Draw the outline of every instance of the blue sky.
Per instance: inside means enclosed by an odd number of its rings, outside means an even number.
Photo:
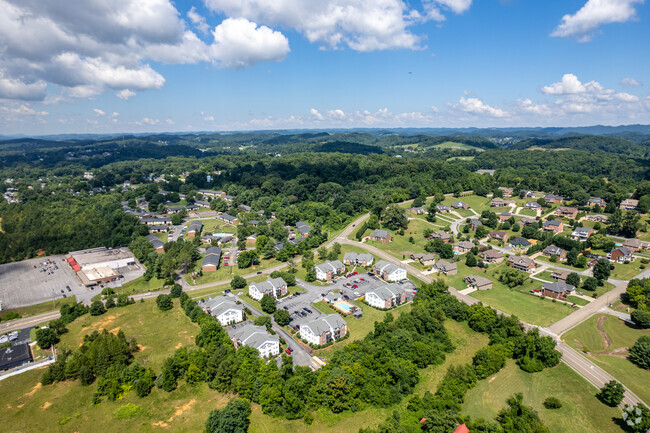
[[[401,0],[188,0],[172,2],[168,0],[70,0],[62,3],[43,0],[0,0],[0,66],[0,127],[3,134],[83,133],[371,127],[551,126],[650,123],[650,55],[650,12],[643,0],[427,0],[407,3]]]

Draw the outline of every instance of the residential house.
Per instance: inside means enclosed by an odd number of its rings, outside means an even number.
[[[650,246],[650,242],[645,242],[638,239],[627,239],[623,245],[625,247],[631,251],[633,252],[637,252],[646,249]]]
[[[287,283],[281,278],[268,278],[266,281],[257,283],[251,283],[249,286],[249,296],[259,302],[265,294],[273,297],[277,299],[287,294]]]
[[[267,330],[265,326],[258,326],[251,324],[246,324],[242,326],[231,330],[229,333],[236,349],[244,345],[258,350],[261,358],[266,358],[278,355],[280,351],[279,336],[277,335],[271,335]]]
[[[633,261],[632,251],[625,247],[616,248],[609,253],[608,256],[609,259],[614,262],[623,263],[626,261]]]
[[[164,244],[158,237],[151,235],[147,235],[147,240],[151,243],[154,248],[156,252],[161,253],[165,252],[164,251]]]
[[[381,260],[374,265],[373,268],[374,271],[378,276],[386,281],[394,282],[403,280],[407,278],[406,268],[398,266],[385,260]]]
[[[504,255],[500,251],[493,249],[488,250],[484,251],[479,254],[484,264],[498,264],[504,261]]]
[[[507,212],[503,212],[498,215],[498,221],[500,222],[504,222],[508,220],[512,216],[511,213]]]
[[[521,225],[529,225],[537,222],[534,218],[524,217],[523,217],[517,222]]]
[[[498,190],[502,191],[503,195],[504,198],[508,198],[512,197],[513,193],[513,189],[511,188],[503,187],[499,187]]]
[[[471,221],[470,219],[470,226],[473,231],[477,231],[476,230],[479,226],[483,225],[482,222],[476,219],[472,219]]]
[[[156,218],[142,218],[141,220],[144,224],[148,226],[165,225],[169,226],[172,222],[172,221],[171,217],[160,217]]]
[[[459,254],[464,254],[469,253],[471,249],[475,247],[475,243],[468,241],[462,241],[455,243],[453,246],[453,251]]]
[[[563,218],[574,219],[577,217],[578,213],[578,209],[571,207],[567,207],[561,206],[556,209],[555,214],[555,215],[559,216]]]
[[[170,230],[170,226],[166,225],[151,225],[153,226],[148,226],[148,229],[149,233],[158,233],[167,232]]]
[[[311,227],[306,222],[302,221],[298,221],[296,224],[296,228],[302,237],[304,238],[308,236],[311,229]]]
[[[563,249],[554,245],[548,245],[542,252],[543,255],[547,257],[555,256],[560,260],[566,260],[566,256],[567,252]]]
[[[501,198],[497,197],[491,200],[490,205],[492,207],[502,207],[509,206],[515,204],[515,202],[510,200],[505,200]]]
[[[347,323],[337,314],[330,314],[304,324],[300,325],[300,338],[307,341],[310,344],[318,346],[342,339],[347,333]]]
[[[628,210],[630,211],[637,210],[638,205],[639,201],[634,199],[626,199],[621,202],[620,207],[621,210]]]
[[[517,248],[518,250],[525,251],[532,245],[531,242],[524,238],[520,237],[516,237],[510,240],[510,245],[511,245]]]
[[[567,276],[571,273],[568,271],[560,270],[556,270],[552,272],[551,277],[553,279],[559,281],[566,282]]]
[[[606,203],[602,198],[596,197],[594,198],[590,198],[587,203],[589,206],[593,206],[592,207],[597,205],[602,208],[606,207]]]
[[[342,274],[345,270],[345,265],[338,260],[328,261],[324,263],[319,265],[315,265],[316,275],[316,279],[323,281],[328,281],[332,279],[337,275]]]
[[[412,260],[414,260],[419,261],[422,265],[427,266],[433,266],[435,263],[436,256],[434,254],[430,253],[413,253],[409,255]]]
[[[243,312],[244,308],[242,304],[237,304],[232,298],[225,296],[218,296],[213,298],[210,298],[203,303],[203,308],[206,313],[216,318],[222,326],[225,326],[243,321]]]
[[[200,235],[202,230],[203,224],[201,221],[198,221],[194,220],[196,221],[191,221],[188,227],[186,235],[186,238],[193,238]]]
[[[225,213],[221,213],[223,214],[220,214],[215,217],[216,219],[224,222],[227,223],[235,225],[238,223],[238,219],[235,217]]]
[[[424,207],[420,206],[421,207],[416,207],[410,208],[410,212],[414,214],[420,215],[421,214],[426,214],[428,213],[426,209]]]
[[[552,194],[548,194],[545,198],[546,203],[562,203],[564,199],[563,197]]]
[[[346,252],[344,255],[343,262],[345,265],[356,266],[360,266],[364,267],[372,265],[374,259],[373,255],[368,253],[364,253]]]
[[[509,237],[509,233],[502,231],[494,231],[488,234],[488,236],[492,239],[497,240],[495,241],[507,242]]]
[[[561,281],[557,281],[552,283],[544,283],[542,286],[542,291],[543,295],[547,297],[551,297],[557,299],[566,299],[567,296],[573,294],[575,291],[575,287],[571,285]]]
[[[591,235],[595,233],[595,231],[593,228],[583,227],[576,227],[573,231],[571,236],[573,240],[577,240],[584,241],[588,239]]]
[[[198,192],[201,195],[213,198],[218,197],[222,197],[222,198],[226,196],[226,193],[221,191],[207,190],[203,189],[199,189]]]
[[[522,256],[511,256],[508,260],[508,265],[516,269],[526,272],[533,272],[536,268],[534,261],[528,257]]]
[[[438,204],[437,206],[436,204],[436,211],[439,213],[446,213],[450,212],[451,209],[447,206],[442,204]]]
[[[448,243],[449,242],[451,238],[451,234],[442,230],[438,230],[438,231],[433,232],[430,237],[430,239],[439,239],[443,241]]]
[[[520,197],[525,198],[533,198],[535,194],[535,192],[531,190],[524,190],[520,191]]]
[[[406,302],[406,294],[402,287],[398,284],[395,283],[383,286],[365,293],[365,300],[370,306],[381,309],[389,309],[402,304]]]
[[[469,275],[464,278],[464,282],[469,286],[467,287],[477,290],[485,290],[492,289],[493,285],[492,281],[487,278],[481,276],[473,275]]]
[[[534,201],[530,201],[526,203],[525,203],[524,207],[528,209],[534,210],[541,209],[541,206],[538,202]]]
[[[250,206],[244,204],[240,204],[238,208],[240,212],[243,212],[248,213],[252,210]]]
[[[371,235],[369,240],[378,241],[379,241],[383,243],[387,243],[391,241],[391,236],[389,232],[385,230],[377,229],[375,229]]]
[[[221,248],[214,246],[207,248],[205,256],[202,263],[202,272],[211,272],[215,271],[219,268],[222,252]]]
[[[591,221],[605,223],[609,221],[609,217],[605,215],[591,215],[587,216],[587,219]]]
[[[543,230],[546,231],[551,231],[557,234],[562,233],[564,226],[562,221],[558,220],[545,220],[543,224]]]
[[[451,262],[444,260],[439,260],[432,269],[443,273],[448,276],[452,276],[457,274],[458,268],[456,262]]]
[[[459,201],[452,204],[451,207],[455,209],[468,209],[469,207],[467,204],[461,201]]]
[[[231,203],[233,201],[234,197],[231,195],[226,195],[223,197],[226,202]]]

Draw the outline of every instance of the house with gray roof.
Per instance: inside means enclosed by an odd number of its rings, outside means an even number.
[[[554,245],[550,245],[548,246],[541,251],[543,255],[548,257],[555,256],[560,260],[565,260],[567,252],[563,249]]]
[[[287,294],[287,283],[283,279],[278,277],[279,278],[268,278],[266,281],[257,283],[251,283],[249,286],[249,296],[254,299],[259,301],[266,294],[277,299]]]
[[[258,350],[261,358],[266,358],[278,355],[280,350],[278,335],[271,335],[267,330],[265,326],[258,326],[248,323],[236,328],[231,328],[227,331],[236,348],[240,347],[244,345]]]
[[[450,212],[451,209],[447,206],[443,204],[439,204],[437,205],[436,206],[436,211],[439,213],[445,213]]]
[[[551,297],[557,299],[566,299],[567,296],[572,294],[576,291],[574,286],[558,280],[552,283],[546,283],[542,285],[542,292],[544,296]]]
[[[474,275],[469,275],[464,278],[464,282],[469,286],[467,287],[477,290],[488,290],[492,288],[493,284],[491,280],[482,276]]]
[[[385,260],[381,260],[374,265],[373,268],[374,271],[378,276],[386,281],[396,282],[397,281],[401,281],[407,278],[406,268],[398,266]]]
[[[196,221],[191,221],[188,227],[186,235],[186,238],[193,238],[200,235],[203,225],[202,221],[198,221],[194,220]]]
[[[356,266],[362,266],[364,267],[372,265],[374,259],[373,255],[368,253],[364,253],[346,252],[344,255],[343,262],[345,265]]]
[[[583,227],[576,227],[573,231],[571,237],[574,240],[586,241],[591,235],[595,233],[595,231],[593,228]]]
[[[164,251],[164,244],[158,237],[151,235],[147,235],[147,240],[151,243],[154,248],[156,252],[161,253],[165,252]]]
[[[344,337],[347,333],[347,323],[337,314],[330,314],[304,324],[300,325],[300,338],[307,341],[311,345],[319,346],[336,341]]]
[[[221,248],[215,246],[207,248],[205,256],[202,263],[202,272],[208,272],[215,271],[219,268],[222,252]]]
[[[489,249],[479,253],[479,254],[484,264],[497,264],[503,262],[505,256],[501,252],[495,249]]]
[[[457,201],[452,204],[451,207],[455,209],[468,209],[469,207],[467,204],[461,201]]]
[[[383,243],[387,243],[391,241],[391,236],[389,232],[385,230],[377,229],[375,229],[371,235],[369,240],[378,241],[379,241]]]
[[[444,260],[439,260],[433,268],[435,270],[444,273],[445,275],[452,276],[457,274],[458,268],[456,262],[451,262]]]
[[[386,286],[379,287],[376,289],[366,292],[364,300],[371,306],[380,309],[390,309],[406,302],[406,293],[400,284],[393,283]]]
[[[328,261],[322,264],[315,265],[316,277],[319,280],[324,281],[328,281],[332,279],[337,275],[342,274],[345,270],[345,265],[337,259],[333,261]]]
[[[508,260],[508,265],[514,268],[528,273],[533,272],[536,268],[535,262],[528,257],[522,256],[511,256]]]
[[[209,298],[204,302],[199,304],[203,308],[205,312],[218,320],[222,326],[225,326],[243,321],[243,312],[244,308],[242,304],[237,304],[231,297],[223,296],[218,296],[213,298]]]

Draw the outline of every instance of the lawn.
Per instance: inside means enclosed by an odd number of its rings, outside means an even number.
[[[463,143],[448,141],[432,146],[432,148],[437,149],[452,149],[456,150],[457,147],[458,149],[459,150],[474,150],[483,151],[480,148]]]
[[[597,296],[601,296],[606,293],[613,289],[615,286],[608,282],[604,282],[603,286],[597,286],[597,289],[593,292],[587,290],[583,290],[580,286],[577,291],[582,292],[586,296],[592,296],[593,293],[597,293]],[[555,280],[551,277],[552,271],[547,270],[535,275],[535,277],[540,278],[549,282],[554,282]],[[587,277],[583,275],[580,275],[581,281],[584,281]]]
[[[385,243],[368,240],[366,244],[374,246],[384,251],[401,260],[403,259],[403,252],[408,251],[417,253],[418,252],[425,253],[424,247],[428,242],[424,237],[423,233],[426,228],[435,232],[438,228],[420,220],[410,220],[408,227],[405,231],[404,236],[398,235],[395,231],[390,231],[391,235],[391,242]],[[409,242],[409,237],[413,237],[414,243]]]
[[[213,219],[200,219],[203,224],[202,233],[228,233],[237,234],[237,227],[231,224],[228,224],[216,219],[212,218]],[[185,226],[189,226],[189,221]]]
[[[164,280],[158,279],[154,277],[147,281],[142,277],[136,279],[121,286],[122,287],[115,288],[116,293],[120,294],[123,293],[129,294],[144,293],[146,292],[162,290],[164,285]]]
[[[641,264],[639,259],[637,259],[632,262],[628,264],[615,264],[615,269],[611,273],[610,278],[622,280],[631,280],[644,270],[640,268]]]
[[[597,390],[562,362],[556,367],[532,374],[522,371],[511,359],[501,371],[492,377],[481,382],[467,394],[463,408],[463,414],[470,415],[473,419],[482,418],[492,421],[500,409],[506,405],[506,399],[519,391],[524,395],[524,403],[533,407],[538,413],[551,432],[594,433],[608,432],[617,433],[621,431],[613,419],[620,416],[620,410],[606,406],[595,397]],[[555,410],[548,410],[543,407],[543,402],[548,396],[553,396],[561,400],[563,408]]]
[[[243,269],[236,266],[220,266],[218,270],[213,272],[206,272],[201,276],[193,280],[190,275],[186,275],[186,281],[191,285],[201,285],[230,279],[235,275],[246,275],[254,272],[263,270],[281,263],[273,259],[268,260],[264,259],[261,259],[259,264]]]
[[[590,302],[587,300],[583,298],[576,296],[567,296],[567,301],[582,306],[588,305]]]
[[[68,297],[64,298],[57,299],[53,301],[48,301],[43,303],[30,306],[4,310],[0,311],[0,317],[4,318],[6,314],[13,312],[21,315],[21,317],[25,317],[47,313],[53,311],[59,310],[63,305],[75,303],[75,297]]]
[[[490,209],[491,198],[474,195],[467,195],[460,197],[447,197],[443,200],[442,204],[449,206],[454,202],[461,201],[467,204],[470,208],[474,210],[480,214],[483,210]]]
[[[532,217],[536,217],[537,215],[537,214],[536,210],[525,208],[521,208],[518,213],[518,214],[527,216]]]

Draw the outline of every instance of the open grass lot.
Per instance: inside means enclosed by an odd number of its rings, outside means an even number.
[[[480,214],[483,210],[490,209],[490,204],[491,198],[474,195],[466,195],[459,197],[446,197],[442,204],[449,206],[454,202],[461,201],[467,204],[470,208],[474,210]]]
[[[121,287],[115,288],[116,293],[120,294],[123,293],[130,294],[143,293],[151,291],[156,291],[162,289],[164,285],[164,281],[154,277],[147,281],[142,277],[140,277],[130,282],[125,284]]]
[[[533,296],[527,293],[531,290],[540,288],[542,283],[535,280],[529,279],[521,286],[511,289],[499,282],[495,274],[507,265],[503,264],[490,268],[486,272],[479,268],[468,268],[463,261],[458,261],[458,274],[451,276],[440,275],[452,287],[458,290],[462,290],[468,287],[463,280],[466,276],[471,274],[483,276],[493,281],[493,288],[489,290],[475,291],[469,295],[503,312],[517,316],[525,322],[545,326],[552,324],[574,311],[571,307],[559,302],[553,302],[549,299],[543,299],[537,296]]]
[[[518,214],[527,216],[531,217],[535,217],[537,216],[537,212],[534,210],[525,208],[521,208],[518,213]]]
[[[268,260],[264,259],[261,259],[259,264],[243,269],[236,266],[231,267],[221,265],[217,271],[211,272],[205,272],[202,276],[198,277],[194,280],[190,275],[186,275],[186,281],[191,285],[201,285],[229,279],[236,275],[244,275],[263,270],[281,263],[273,259]],[[197,268],[200,269],[200,262]]]
[[[414,252],[425,252],[424,247],[428,241],[424,237],[423,233],[425,229],[429,229],[435,231],[441,228],[432,225],[420,220],[410,220],[408,227],[405,231],[404,236],[398,235],[394,231],[390,231],[391,235],[391,242],[385,243],[368,240],[367,244],[374,246],[401,260],[403,259],[403,252],[407,251]],[[409,242],[409,237],[413,237],[414,243]]]
[[[643,335],[650,335],[650,330],[635,329],[613,316],[603,315],[598,315],[592,317],[567,333],[562,337],[566,343],[579,350],[591,353],[590,359],[618,379],[645,401],[650,401],[650,389],[647,385],[650,381],[650,371],[644,370],[636,366],[624,357],[628,352],[624,349],[633,345],[636,340]],[[603,338],[596,327],[599,320],[603,331],[610,337],[611,345],[606,350]],[[607,355],[604,353],[618,350],[619,357]]]
[[[574,303],[578,305],[583,306],[588,305],[590,302],[587,300],[578,296],[568,296],[567,299],[568,302]]]
[[[59,310],[63,305],[75,303],[75,297],[69,297],[67,298],[62,298],[51,301],[46,302],[30,306],[17,308],[13,309],[8,309],[0,311],[0,317],[3,317],[7,314],[13,312],[19,314],[23,317],[25,317],[47,313],[52,311]]]
[[[210,219],[201,219],[203,226],[202,233],[210,232],[213,233],[237,233],[237,227],[234,225],[225,223],[222,221],[212,218]],[[185,224],[185,228],[189,226],[190,222]]]
[[[474,150],[483,151],[480,148],[463,143],[448,141],[432,146],[432,148],[437,149],[453,149],[457,148],[460,150]]]
[[[504,407],[507,398],[518,392],[523,394],[525,404],[533,407],[538,413],[551,432],[596,433],[622,431],[611,418],[620,416],[620,410],[606,406],[595,397],[597,390],[562,362],[556,367],[532,374],[523,371],[510,359],[505,368],[492,377],[478,383],[476,387],[468,392],[463,407],[463,413],[473,417],[493,420],[500,409]],[[556,410],[548,410],[543,407],[543,401],[550,396],[555,396],[562,401],[563,407]]]
[[[615,269],[611,273],[610,277],[615,279],[624,280],[630,280],[643,271],[640,267],[642,265],[639,259],[637,259],[632,262],[628,264],[615,264]]]

